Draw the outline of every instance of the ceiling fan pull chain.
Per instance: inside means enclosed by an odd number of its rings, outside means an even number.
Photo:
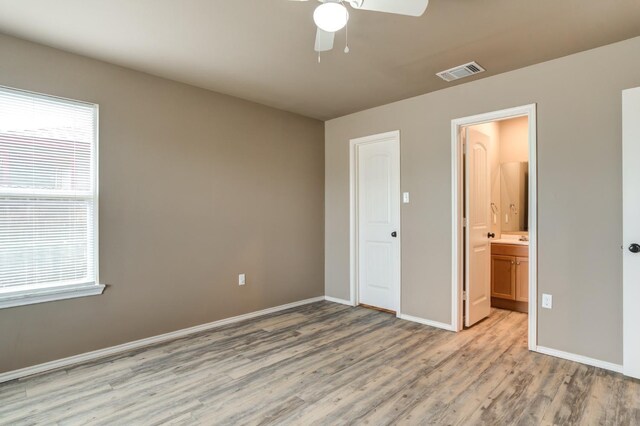
[[[349,50],[348,39],[348,20],[347,22],[345,32],[345,45],[344,54],[349,53],[350,49]]]

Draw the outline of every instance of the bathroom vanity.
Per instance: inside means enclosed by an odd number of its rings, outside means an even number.
[[[494,307],[528,313],[529,276],[529,250],[528,241],[521,241],[516,237],[514,238],[504,238],[492,241],[491,246],[491,302]]]
[[[499,194],[493,193],[491,206],[493,226],[491,235],[498,234],[501,238],[491,240],[491,305],[494,307],[528,313],[529,285],[529,247],[528,234],[529,208],[528,204],[529,164],[525,162],[505,162],[500,164],[499,181]]]

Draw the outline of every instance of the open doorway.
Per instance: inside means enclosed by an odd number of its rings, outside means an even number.
[[[529,315],[529,349],[535,349],[536,345],[536,197],[535,138],[535,104],[461,119],[453,120],[454,192],[454,238],[453,323],[456,330],[470,327],[488,317],[497,309],[506,309]]]

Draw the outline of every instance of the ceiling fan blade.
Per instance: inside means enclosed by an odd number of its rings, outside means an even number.
[[[351,6],[356,9],[382,12],[405,15],[412,16],[420,16],[424,14],[428,5],[429,0],[356,0],[354,1],[350,1]]]
[[[317,28],[315,43],[315,52],[322,52],[332,50],[334,42],[335,33],[325,31],[319,28]]]

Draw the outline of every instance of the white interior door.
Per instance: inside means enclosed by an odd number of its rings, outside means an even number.
[[[400,240],[399,236],[400,214],[400,181],[399,136],[390,136],[357,145],[357,206],[358,228],[358,277],[359,303],[398,312],[399,302],[400,274]]]
[[[478,131],[471,129],[467,129],[466,140],[466,156],[465,167],[466,171],[465,208],[465,215],[467,222],[465,229],[465,255],[466,268],[465,279],[466,287],[465,314],[465,326],[470,326],[490,315],[491,305],[491,251],[489,235],[491,231],[490,190],[489,147],[490,140],[488,136]]]
[[[623,260],[623,339],[624,343],[623,360],[624,375],[640,378],[640,168],[637,163],[640,158],[640,87],[623,91]]]

